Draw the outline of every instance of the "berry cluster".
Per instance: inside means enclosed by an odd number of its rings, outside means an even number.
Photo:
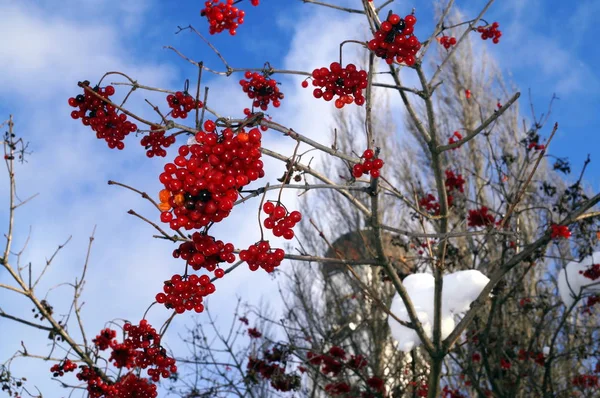
[[[216,268],[218,264],[222,262],[233,263],[235,260],[235,255],[233,254],[234,246],[230,243],[225,243],[221,240],[217,240],[213,237],[199,232],[192,233],[192,240],[181,243],[178,249],[174,250],[173,257],[176,258],[180,257],[196,271],[204,268],[210,272],[214,271],[218,275]]]
[[[240,189],[251,182],[264,176],[263,164],[260,149],[262,135],[256,127],[246,133],[243,129],[235,135],[231,128],[224,129],[221,134],[217,134],[215,122],[209,120],[204,123],[204,130],[197,133],[195,137],[197,144],[180,146],[179,154],[172,163],[167,163],[159,179],[169,193],[168,203],[171,208],[162,212],[161,217],[162,222],[169,222],[172,229],[184,228],[187,230],[203,228],[213,222],[219,222],[229,215]]]
[[[62,361],[58,364],[53,365],[50,369],[51,372],[53,372],[53,377],[56,377],[63,376],[65,372],[69,372],[73,371],[77,369],[77,365],[69,359],[64,359],[66,360]]]
[[[174,144],[176,140],[174,135],[165,136],[165,130],[158,130],[163,127],[157,125],[153,125],[150,132],[148,136],[144,136],[141,140],[141,145],[145,147],[147,157],[151,158],[155,156],[164,157],[167,155],[166,150],[163,148],[167,148],[171,145]]]
[[[172,276],[170,280],[164,282],[163,293],[156,294],[156,301],[160,304],[164,304],[167,309],[174,308],[176,312],[180,314],[189,311],[194,310],[197,314],[204,311],[203,298],[215,292],[215,286],[211,283],[210,279],[206,274],[199,277],[197,275],[181,276],[176,274]]]
[[[174,118],[179,118],[183,119],[187,118],[188,113],[194,109],[202,108],[204,104],[200,101],[196,101],[189,93],[177,91],[175,95],[171,94],[166,97],[169,106],[172,110],[170,115]]]
[[[153,327],[145,320],[141,320],[138,326],[126,322],[123,328],[127,336],[121,344],[113,343],[111,347],[113,350],[109,361],[114,360],[128,368],[134,367],[144,369],[148,369],[148,374],[154,382],[158,382],[161,376],[166,379],[172,374],[177,372],[177,367],[174,359],[168,356],[166,350],[160,345],[161,337]],[[120,352],[117,352],[117,346]]]
[[[375,34],[374,38],[368,44],[368,48],[372,51],[379,57],[384,59],[388,64],[392,64],[395,60],[399,63],[404,62],[407,66],[412,66],[416,61],[415,57],[418,51],[421,47],[421,42],[413,35],[416,18],[414,15],[408,15],[403,19],[396,14],[391,14],[381,25]]]
[[[235,35],[239,25],[243,24],[245,15],[244,11],[234,7],[234,0],[213,0],[205,1],[205,8],[201,10],[201,16],[206,16],[209,23],[209,33],[212,35],[223,31],[228,30],[231,35]],[[259,3],[259,0],[251,0],[251,4],[256,7]]]
[[[467,219],[469,227],[486,227],[494,224],[496,218],[491,214],[489,213],[489,209],[483,205],[480,209],[469,210],[468,215],[468,219]]]
[[[336,108],[340,109],[353,102],[357,105],[361,106],[366,102],[362,91],[367,88],[368,83],[367,80],[368,74],[365,70],[358,71],[354,64],[349,64],[344,68],[337,62],[332,62],[329,69],[325,67],[315,69],[312,73],[312,84],[316,87],[312,93],[315,98],[322,98],[327,101],[331,101],[337,94],[338,98],[335,101]],[[302,87],[308,87],[308,81],[302,83]]]
[[[320,368],[321,373],[331,378],[335,378],[340,377],[343,371],[347,369],[351,373],[355,373],[366,367],[368,363],[365,358],[360,355],[348,357],[344,349],[338,346],[333,346],[327,353],[317,354],[310,352],[307,355],[308,362],[313,365]],[[380,378],[375,376],[373,377],[365,377],[367,390],[360,393],[360,397],[365,398],[371,398],[385,396],[385,382]],[[331,380],[325,387],[325,391],[332,396],[337,396],[339,395],[346,396],[352,389],[349,383],[343,380],[335,381]]]
[[[384,166],[384,161],[378,158],[374,160],[375,152],[371,149],[366,149],[361,157],[363,159],[364,159],[363,163],[358,163],[353,166],[352,173],[355,178],[359,178],[365,174],[370,174],[374,178],[378,178],[380,175],[380,169]]]
[[[451,170],[447,169],[445,172],[446,179],[445,180],[445,184],[447,192],[451,193],[454,189],[462,193],[464,192],[464,185],[466,181],[464,180],[462,175]]]
[[[553,239],[557,239],[561,238],[566,239],[570,238],[571,234],[570,230],[567,226],[563,226],[556,224],[552,224],[551,227],[551,238]]]
[[[261,241],[254,244],[250,245],[248,249],[242,250],[239,254],[239,258],[247,263],[251,271],[255,271],[262,267],[268,273],[273,272],[275,268],[279,266],[283,260],[285,255],[284,250],[278,248],[273,250],[270,246],[269,242],[265,241]]]
[[[528,150],[529,150],[533,149],[537,151],[545,150],[546,148],[544,144],[539,144],[534,142],[530,142],[532,143],[529,143],[528,148],[527,146]]]
[[[108,361],[113,363],[118,368],[132,368],[145,369],[153,382],[158,382],[161,377],[167,378],[178,371],[174,359],[168,356],[166,350],[160,345],[161,337],[157,332],[145,319],[136,326],[126,322],[123,328],[126,336],[122,343],[115,341],[116,331],[109,329],[104,329],[93,341],[98,349],[104,350],[110,347],[112,351]],[[79,370],[76,376],[78,380],[86,382],[90,398],[113,397],[127,397],[154,398],[158,396],[156,386],[147,379],[140,377],[132,372],[126,374],[113,384],[104,381],[96,368],[91,368],[86,365],[80,365]],[[64,372],[73,371],[77,367],[67,359],[63,363],[54,365],[51,369],[55,377],[64,375]]]
[[[263,351],[263,358],[259,358],[252,356],[249,357],[246,376],[248,380],[255,384],[259,382],[258,376],[265,380],[269,380],[272,387],[278,391],[287,392],[300,389],[300,383],[301,379],[299,375],[295,373],[286,373],[286,366],[288,362],[290,354],[289,350],[275,346],[270,350],[268,349]]]
[[[502,31],[498,30],[499,26],[499,22],[493,22],[490,26],[486,27],[485,26],[481,26],[477,28],[477,33],[481,33],[481,37],[483,40],[492,39],[494,44],[498,44],[499,40],[502,35]]]
[[[443,36],[439,38],[439,43],[446,49],[448,49],[453,46],[456,45],[457,41],[455,37],[451,37],[447,36]]]
[[[594,281],[599,278],[600,278],[600,264],[592,264],[591,266],[584,271],[579,271],[579,273],[583,275],[586,278],[590,279]]]
[[[454,131],[452,136],[449,138],[448,143],[449,145],[454,143],[457,142],[463,138],[462,133],[461,135],[458,131]],[[470,92],[469,90],[469,96],[466,98],[470,97]],[[453,148],[453,150],[457,149],[458,148]]]
[[[104,328],[106,329],[101,330],[100,334],[95,337],[92,341],[97,348],[102,351],[108,349],[111,345],[113,341],[116,337],[116,331],[108,328]]]
[[[97,139],[103,139],[108,143],[108,147],[112,149],[116,148],[121,150],[125,147],[123,141],[126,135],[137,130],[137,125],[127,120],[127,115],[123,113],[117,114],[116,108],[92,94],[88,91],[84,89],[84,93],[68,99],[68,102],[71,107],[80,109],[70,112],[73,119],[81,119],[84,126],[90,126],[96,133]],[[97,86],[92,89],[101,97],[107,99],[115,93],[114,86],[107,86],[104,88]],[[88,86],[89,82],[86,81],[78,84],[81,86]]]
[[[422,197],[419,201],[419,206],[424,209],[429,213],[436,216],[440,214],[440,205],[436,197],[432,194],[427,194],[426,196]]]
[[[256,328],[248,328],[248,335],[252,338],[258,339],[258,338],[262,337],[262,333]]]
[[[585,375],[579,375],[572,378],[572,385],[580,387],[584,389],[589,388],[598,388],[600,385],[600,380],[599,376],[591,375],[583,374]]]
[[[148,379],[139,377],[132,372],[128,373],[122,377],[114,384],[108,384],[103,381],[96,370],[85,366],[80,366],[80,371],[77,375],[78,379],[87,383],[87,389],[90,398],[115,397],[129,397],[154,398],[158,397],[157,388],[155,384],[150,383]]]
[[[544,366],[545,364],[545,357],[543,353],[541,352],[526,351],[525,349],[520,349],[518,352],[517,358],[521,361],[526,361],[530,359],[540,366]]]
[[[449,169],[448,168],[445,172],[446,177],[445,181],[445,185],[447,193],[447,202],[449,207],[453,206],[454,198],[453,191],[457,191],[464,194],[464,185],[466,181],[464,180],[462,175],[457,173]]]
[[[246,80],[242,79],[239,82],[243,90],[253,102],[253,107],[257,107],[264,111],[268,110],[268,105],[272,102],[273,106],[277,108],[280,106],[280,100],[284,98],[284,94],[280,92],[277,85],[277,81],[259,73],[247,71],[245,75]]]
[[[268,202],[263,205],[263,211],[269,216],[264,220],[263,225],[268,229],[272,229],[274,236],[279,237],[283,237],[288,240],[293,239],[294,235],[293,229],[297,223],[301,221],[302,217],[301,213],[297,211],[288,212],[284,206],[280,204],[275,205],[273,202]]]

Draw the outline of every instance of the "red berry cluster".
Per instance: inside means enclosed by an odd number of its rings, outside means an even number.
[[[530,359],[534,361],[537,365],[544,366],[545,364],[545,357],[543,353],[541,352],[536,353],[532,351],[527,351],[523,349],[518,350],[517,358],[521,361],[526,361]]]
[[[449,145],[454,143],[462,139],[464,137],[458,131],[454,131],[452,136],[449,138],[448,143]],[[469,96],[466,98],[470,97],[470,92],[469,90]],[[458,148],[453,148],[453,150],[454,150]]]
[[[445,185],[447,192],[451,193],[454,189],[462,193],[464,192],[464,185],[466,181],[464,180],[462,175],[451,170],[447,169],[445,172],[446,177],[445,181]]]
[[[335,101],[336,108],[341,109],[347,104],[355,103],[360,106],[366,102],[362,91],[367,88],[368,83],[367,80],[368,74],[365,70],[358,71],[354,64],[349,64],[344,68],[337,62],[332,62],[329,69],[325,67],[315,69],[312,73],[312,84],[316,87],[312,93],[315,98],[322,98],[327,101],[331,101],[337,94],[338,98]],[[307,87],[308,83],[304,80],[303,87]]]
[[[116,337],[116,331],[108,328],[104,328],[106,329],[101,330],[100,334],[95,337],[92,341],[97,348],[102,351],[108,349],[111,345],[113,341]]]
[[[192,233],[192,240],[181,243],[178,249],[174,249],[173,258],[181,258],[195,270],[197,271],[204,268],[210,272],[216,271],[217,265],[222,262],[233,263],[235,260],[235,255],[233,254],[234,246],[230,243],[225,243],[221,240],[217,240],[213,237],[199,232]]]
[[[144,369],[148,369],[148,374],[154,382],[158,382],[161,376],[166,379],[173,373],[177,373],[177,367],[175,364],[175,359],[168,356],[166,350],[160,345],[161,337],[153,327],[145,320],[141,320],[138,326],[126,323],[123,328],[127,336],[124,340],[122,344],[113,343],[111,347],[114,351],[108,361],[114,361],[128,368],[134,367]]]
[[[197,314],[204,311],[203,298],[215,292],[216,288],[207,275],[203,275],[199,277],[196,275],[182,276],[177,274],[172,276],[170,280],[164,282],[163,293],[156,294],[156,301],[160,304],[164,304],[167,309],[174,308],[176,312],[180,314],[189,311],[194,310]]]
[[[116,367],[130,369],[134,367],[140,369],[146,369],[153,382],[158,382],[161,376],[165,379],[178,371],[174,359],[168,356],[166,350],[160,345],[161,337],[157,332],[146,320],[142,320],[137,326],[127,323],[122,327],[127,336],[121,344],[115,340],[116,332],[110,329],[104,329],[93,341],[98,349],[104,350],[110,347],[112,351],[109,359]],[[127,397],[154,398],[158,396],[156,385],[152,384],[148,379],[139,377],[131,371],[112,384],[104,381],[96,368],[91,368],[86,365],[81,365],[76,376],[79,380],[87,383],[87,390],[90,398],[113,397]],[[63,376],[64,372],[75,370],[75,365],[67,359],[62,364],[54,365],[51,369],[55,376]]]
[[[174,144],[176,140],[174,135],[165,136],[165,130],[159,130],[162,126],[153,125],[150,132],[148,136],[144,136],[141,140],[141,145],[145,147],[147,157],[151,158],[155,156],[164,157],[167,155],[166,150],[163,148],[167,148],[171,145]]]
[[[591,266],[584,271],[579,271],[579,273],[583,275],[586,278],[590,279],[594,281],[599,278],[600,278],[600,264],[592,264]]]
[[[243,130],[236,135],[231,128],[224,129],[221,134],[217,134],[215,122],[209,120],[204,123],[204,130],[197,133],[195,137],[197,143],[190,146],[184,145],[179,148],[179,154],[173,162],[165,165],[164,172],[160,174],[160,181],[171,194],[166,203],[174,210],[162,209],[161,220],[169,223],[172,229],[184,228],[187,230],[203,228],[212,222],[219,222],[229,215],[240,189],[252,181],[264,176],[263,164],[260,149],[262,135],[256,127],[247,133]]]
[[[583,314],[592,315],[592,309],[595,305],[600,303],[600,295],[594,295],[587,297],[586,301],[582,307],[582,312]],[[600,367],[600,362],[598,362],[596,366],[596,372],[600,372],[598,369],[599,365]]]
[[[415,57],[418,51],[421,47],[421,42],[413,35],[416,18],[414,15],[408,15],[403,19],[396,14],[391,14],[381,25],[375,34],[374,39],[368,43],[368,48],[372,51],[379,57],[383,58],[388,64],[392,64],[395,60],[399,63],[404,62],[407,66],[412,66],[416,61]]]
[[[580,375],[573,377],[572,381],[571,381],[574,386],[577,386],[585,389],[588,388],[596,388],[600,386],[599,384],[600,378],[598,377],[599,376],[583,374],[585,375]]]
[[[253,102],[253,107],[257,107],[264,111],[268,110],[268,105],[272,102],[273,106],[277,108],[280,106],[280,100],[284,98],[284,94],[280,92],[277,85],[277,81],[259,73],[247,71],[245,75],[246,80],[242,79],[239,82],[243,90]]]
[[[110,395],[110,397],[128,397],[153,398],[158,397],[157,386],[154,384],[150,383],[148,379],[139,377],[132,372],[130,372],[120,379],[116,385],[117,393],[114,395]]]
[[[268,229],[272,229],[274,236],[279,237],[289,240],[293,239],[294,235],[293,229],[297,223],[301,221],[302,217],[301,213],[297,211],[288,212],[284,206],[280,204],[275,205],[273,202],[268,202],[263,205],[263,211],[269,216],[264,220],[263,225]]]
[[[458,389],[453,389],[448,386],[444,386],[442,390],[442,398],[466,398],[468,397],[459,392],[461,391]]]
[[[446,49],[448,49],[453,46],[456,45],[457,41],[455,37],[451,37],[447,36],[443,36],[439,38],[439,43]]]
[[[272,387],[278,391],[286,392],[299,389],[301,380],[299,375],[295,373],[286,373],[286,367],[289,357],[289,351],[278,347],[274,347],[263,351],[263,358],[258,358],[250,355],[247,367],[247,379],[254,383],[259,383],[258,375],[263,379],[269,380]]]
[[[544,150],[546,148],[544,144],[539,144],[535,142],[530,142],[527,148],[529,150],[533,149],[537,151]]]
[[[359,178],[365,174],[370,174],[374,178],[378,178],[380,175],[380,169],[384,166],[384,161],[378,158],[374,160],[375,152],[371,149],[366,149],[361,157],[363,159],[364,159],[363,163],[358,163],[353,166],[352,173],[355,178]]]
[[[567,226],[563,226],[556,224],[552,224],[551,227],[551,238],[553,239],[557,239],[562,238],[566,239],[570,238],[571,234],[570,230]]]
[[[486,27],[485,26],[481,26],[477,28],[477,33],[481,33],[481,37],[483,40],[492,39],[494,44],[498,44],[499,40],[502,35],[502,31],[498,30],[499,26],[499,22],[493,22],[490,26]]]
[[[123,141],[126,135],[137,130],[137,125],[127,120],[127,115],[123,113],[117,114],[116,108],[90,93],[90,92],[84,89],[84,93],[68,99],[69,106],[80,109],[70,112],[73,119],[81,119],[84,126],[90,126],[96,133],[97,138],[103,139],[108,143],[108,147],[112,149],[116,148],[121,150],[125,147]],[[103,98],[107,99],[115,93],[114,86],[107,86],[103,89],[97,86],[92,89]],[[87,86],[89,82],[80,83],[80,86]]]
[[[247,250],[242,250],[239,254],[239,258],[247,263],[251,271],[255,271],[262,267],[268,273],[273,272],[275,268],[279,266],[284,259],[285,253],[283,249],[278,248],[273,250],[270,246],[269,242],[265,241],[261,241],[252,245],[251,244]]]
[[[440,213],[440,205],[435,196],[431,194],[427,194],[426,196],[422,197],[419,201],[419,205],[420,207],[425,209],[428,213],[435,215],[439,215]]]
[[[50,369],[51,372],[53,372],[53,377],[56,377],[63,376],[65,372],[69,372],[73,371],[77,369],[77,365],[69,359],[64,359],[66,360],[62,361],[58,364],[53,365]]]
[[[480,209],[469,210],[468,217],[468,227],[480,227],[493,225],[495,221],[495,217],[489,213],[489,209],[483,205]]]
[[[257,339],[261,337],[262,337],[262,333],[256,328],[248,328],[248,335],[252,338]]]
[[[80,371],[77,375],[78,379],[87,383],[87,389],[90,398],[115,397],[129,397],[154,398],[158,397],[157,388],[155,384],[150,383],[148,379],[139,377],[132,372],[128,373],[122,377],[115,384],[108,384],[103,381],[96,370],[85,366],[80,366]]]
[[[307,359],[309,363],[320,368],[321,373],[331,378],[335,378],[340,376],[344,370],[350,370],[352,374],[366,367],[368,363],[364,357],[360,355],[348,357],[344,349],[338,346],[333,346],[327,353],[321,354],[316,354],[310,351],[307,355]],[[380,378],[375,376],[369,378],[365,377],[367,390],[360,393],[360,397],[365,398],[371,398],[385,396],[385,382]],[[325,390],[329,395],[333,396],[344,395],[353,390],[348,382],[341,380],[336,381],[332,381],[325,386]]]
[[[205,2],[205,8],[201,10],[201,16],[206,16],[209,23],[209,33],[212,35],[223,31],[228,30],[231,35],[235,35],[239,25],[243,24],[245,15],[244,11],[234,7],[234,0],[210,0]],[[256,7],[259,3],[259,0],[251,0],[251,4]]]
[[[110,385],[104,382],[96,370],[87,366],[82,365],[77,375],[76,376],[78,380],[82,381],[87,383],[87,389],[90,398],[99,398],[107,396],[115,396],[116,393],[118,393],[118,387],[115,385]]]
[[[179,118],[183,119],[187,118],[188,113],[194,109],[202,108],[204,104],[200,101],[196,101],[195,98],[188,93],[178,91],[174,94],[176,95],[170,94],[166,98],[169,106],[172,110],[170,115],[174,118]]]
[[[449,207],[453,206],[454,195],[452,195],[452,191],[457,191],[464,194],[464,185],[466,181],[463,178],[461,174],[456,173],[448,168],[445,172],[446,177],[445,181],[445,185],[447,193],[447,202]]]

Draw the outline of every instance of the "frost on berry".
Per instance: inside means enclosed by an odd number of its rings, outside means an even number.
[[[104,139],[107,143],[109,148],[122,150],[124,147],[123,139],[129,134],[137,130],[137,125],[127,120],[127,115],[123,113],[118,113],[117,109],[102,99],[108,100],[110,96],[114,95],[115,91],[114,86],[107,86],[104,88],[96,86],[91,90],[99,95],[97,97],[84,88],[84,92],[74,97],[69,98],[68,102],[71,107],[79,109],[71,111],[71,117],[76,120],[81,119],[83,126],[90,126],[96,133],[97,139]],[[89,87],[89,81],[79,83],[80,87]]]
[[[318,99],[322,98],[326,101],[330,101],[336,96],[338,97],[335,101],[336,108],[340,109],[349,104],[354,103],[360,106],[366,102],[362,90],[366,89],[368,84],[367,79],[368,75],[366,71],[362,70],[359,71],[354,64],[349,64],[344,68],[337,62],[332,62],[329,68],[324,67],[313,70],[312,75],[312,84],[316,87],[313,92],[313,96]]]
[[[284,94],[280,92],[277,81],[257,72],[253,73],[248,71],[245,74],[245,79],[240,80],[239,82],[243,90],[253,102],[253,107],[259,108],[263,111],[267,110],[270,103],[276,108],[280,106],[280,100],[284,98]]]
[[[382,22],[381,26],[376,32],[374,38],[368,43],[368,47],[377,56],[384,59],[386,63],[391,64],[395,61],[399,63],[404,63],[409,66],[413,66],[416,61],[415,57],[421,46],[421,44],[414,34],[414,26],[416,22],[414,15],[408,15],[403,19],[396,14],[390,14],[386,21]]]
[[[214,121],[207,120],[204,124],[204,130],[197,133],[195,137],[197,143],[190,146],[184,145],[179,148],[179,154],[172,163],[167,163],[159,179],[167,191],[161,217],[162,222],[169,222],[172,229],[186,228],[186,230],[199,229],[213,223],[219,222],[228,216],[239,194],[239,190],[251,182],[264,176],[263,164],[260,151],[262,134],[258,128],[254,128],[247,132],[242,129],[236,134],[228,127],[218,134]]]

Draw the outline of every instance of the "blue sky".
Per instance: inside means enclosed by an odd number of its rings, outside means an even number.
[[[0,120],[14,114],[17,132],[31,142],[32,157],[17,169],[19,194],[24,197],[40,192],[40,196],[17,213],[16,249],[23,245],[31,225],[32,238],[24,259],[38,264],[71,234],[74,238],[59,256],[39,289],[41,295],[59,282],[72,281],[83,264],[89,233],[97,226],[86,289],[84,319],[89,335],[101,329],[107,320],[121,317],[137,322],[165,279],[181,268],[179,262],[171,258],[172,245],[151,238],[154,230],[125,213],[131,208],[157,221],[151,206],[130,192],[105,184],[110,178],[152,193],[161,189],[157,178],[165,159],[146,159],[140,144],[130,137],[123,152],[112,151],[88,129],[70,119],[67,98],[78,93],[77,80],[97,80],[106,70],[124,71],[144,85],[180,90],[186,77],[194,82],[196,69],[162,46],[170,44],[195,60],[202,60],[213,69],[224,70],[222,63],[204,43],[188,31],[175,35],[178,26],[192,25],[206,33],[206,21],[199,17],[200,2],[183,0],[175,2],[152,0],[70,0],[60,1],[0,0]],[[600,143],[596,130],[600,106],[598,66],[600,56],[595,50],[594,17],[600,10],[599,2],[592,0],[567,3],[551,0],[499,0],[486,16],[487,21],[499,21],[503,35],[499,45],[486,45],[504,72],[523,93],[521,109],[528,110],[527,91],[530,87],[537,112],[545,111],[554,92],[557,96],[550,122],[558,121],[561,127],[550,150],[553,155],[570,157],[575,171]],[[259,8],[246,5],[247,18],[234,38],[226,34],[208,37],[233,67],[260,67],[268,60],[273,67],[311,71],[315,67],[327,65],[337,57],[337,43],[345,39],[364,39],[360,16],[352,16],[294,0],[262,0]],[[323,140],[332,124],[333,106],[327,107],[300,88],[300,78],[284,76],[281,88],[286,95],[281,108],[271,113],[275,119],[311,137]],[[262,273],[251,273],[243,266],[217,288],[210,307],[226,321],[238,295],[257,303],[262,296],[277,297],[277,282]],[[248,103],[238,86],[239,74],[228,79],[205,74],[204,84],[210,85],[209,103],[223,115],[237,116]],[[45,354],[45,335],[0,319],[0,330],[5,331],[0,350],[0,359],[9,356],[24,339],[30,350]],[[257,240],[255,218],[242,214],[255,211],[255,202],[216,229],[216,235],[243,247]],[[23,358],[13,365],[51,397],[63,392],[45,372],[51,365]],[[427,34],[432,26],[432,8],[402,0],[393,8],[403,14],[417,6],[417,36]],[[0,290],[0,304],[6,312],[29,313],[31,306],[9,292]],[[164,106],[164,95],[137,93],[130,105],[145,117],[153,117],[143,98]],[[274,135],[265,138],[268,146],[290,155],[291,143]],[[52,291],[48,297],[55,307],[67,309],[67,288]],[[178,316],[169,345],[175,350],[183,350],[175,338],[187,322]],[[460,0],[455,3],[471,16],[485,2]],[[587,176],[595,188],[599,187],[597,160],[593,157]],[[5,172],[0,177],[0,209],[7,209]],[[265,162],[271,180],[281,175],[282,167],[271,161]],[[148,318],[159,325],[168,312],[153,308]],[[358,0],[339,0],[334,3],[358,7]],[[397,99],[391,97],[392,110],[402,113]],[[7,211],[1,210],[0,221],[5,225]],[[6,283],[6,275],[0,272],[0,282]],[[352,61],[353,51],[344,57]],[[286,200],[295,201],[292,193]]]

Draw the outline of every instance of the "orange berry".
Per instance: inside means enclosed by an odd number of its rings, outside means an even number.
[[[164,189],[159,192],[159,200],[162,202],[168,202],[169,199],[171,195],[171,193],[169,190],[165,189]]]
[[[237,138],[240,143],[245,143],[249,141],[249,137],[248,133],[242,132],[240,133],[238,133]]]
[[[181,206],[184,204],[185,198],[184,200],[184,195],[180,193],[180,194],[175,195],[174,200],[174,201],[177,206]]]
[[[171,205],[167,202],[161,202],[158,206],[159,209],[163,212],[167,211],[171,209]]]

